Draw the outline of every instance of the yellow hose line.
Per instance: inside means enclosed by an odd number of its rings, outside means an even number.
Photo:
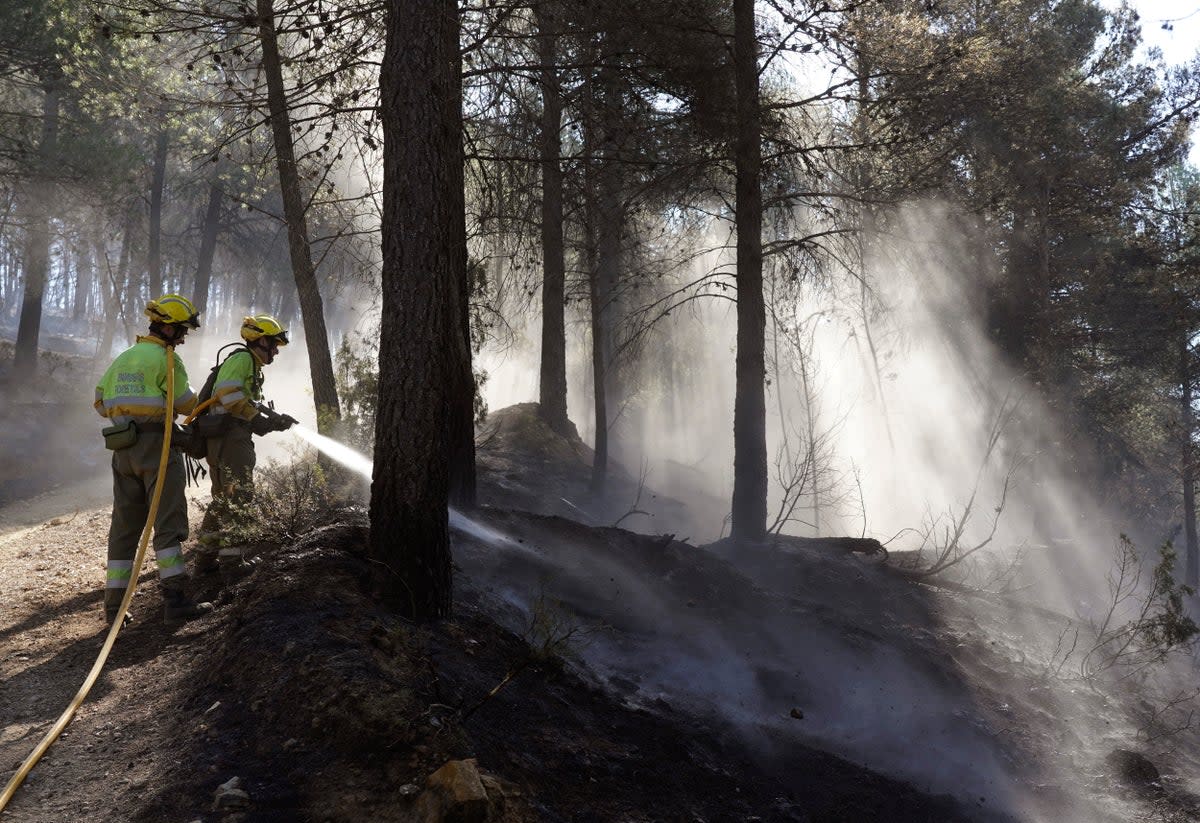
[[[163,479],[168,459],[174,413],[167,413],[165,417],[163,446],[160,459],[156,484],[147,518],[133,564],[130,583],[125,592],[116,617],[110,627],[103,646],[87,677],[77,693],[51,729],[33,751],[23,762],[0,795],[0,812],[4,809],[26,777],[70,722],[95,683],[114,644],[135,591],[140,570],[142,566],[159,504],[164,483]],[[174,392],[174,357],[173,346],[167,345],[166,349],[167,355],[167,409],[173,412]]]
[[[182,425],[189,425],[203,410],[217,402],[218,398],[214,396],[205,401],[197,406],[190,415],[187,416]]]

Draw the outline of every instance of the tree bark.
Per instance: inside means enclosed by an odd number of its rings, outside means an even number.
[[[142,308],[140,297],[140,277],[135,276],[133,268],[135,233],[139,224],[140,209],[135,202],[128,208],[124,225],[118,264],[118,282],[124,286],[126,297],[120,309],[127,337],[131,340],[138,324]]]
[[[222,201],[222,193],[220,188],[215,182],[210,185],[209,196],[204,218],[192,299],[199,312],[206,312],[211,279],[212,265],[215,254],[216,243],[220,228],[220,216]]]
[[[305,212],[291,132],[291,124],[283,82],[281,58],[274,23],[273,0],[256,0],[260,40],[263,52],[263,68],[268,90],[268,104],[285,218],[287,225],[290,257],[303,321],[319,430],[326,433],[341,416],[322,301],[315,274],[307,231]]]
[[[1183,489],[1183,513],[1185,540],[1185,583],[1194,588],[1200,588],[1200,545],[1197,538],[1195,495],[1195,450],[1193,440],[1195,428],[1193,405],[1193,380],[1190,366],[1191,352],[1186,335],[1181,342],[1180,362],[1181,410],[1181,469]]]
[[[767,462],[765,396],[765,310],[763,287],[761,233],[762,217],[761,170],[761,112],[759,104],[758,57],[753,0],[733,0],[735,73],[738,124],[735,142],[736,182],[735,186],[737,315],[736,391],[734,421],[734,485],[732,499],[731,535],[736,539],[759,540],[765,538],[767,510]]]
[[[164,131],[157,136],[154,151],[149,216],[149,240],[147,258],[147,280],[152,299],[163,294],[163,278],[161,248],[161,232],[162,210],[169,139]]]
[[[13,373],[19,379],[28,378],[36,372],[40,329],[47,276],[50,260],[50,208],[54,198],[51,187],[59,121],[59,92],[53,85],[47,85],[44,91],[42,130],[36,169],[27,198],[30,218],[27,230],[25,260],[25,285],[13,363]]]
[[[615,159],[608,144],[609,132],[598,122],[609,114],[597,114],[596,83],[589,73],[584,82],[584,111],[582,116],[584,167],[584,248],[589,291],[594,429],[593,456],[590,490],[597,497],[603,496],[606,488],[609,448],[608,405],[609,391],[608,354],[611,347],[606,316],[610,295],[605,278],[612,273],[606,270],[612,263],[611,233],[606,234],[602,226],[612,221],[604,212],[612,203],[610,177]],[[603,87],[605,78],[599,78],[599,84]]]
[[[605,485],[608,460],[613,451],[612,411],[622,394],[614,385],[616,376],[616,295],[622,264],[622,235],[624,217],[620,194],[620,171],[615,153],[606,149],[601,155],[596,197],[590,217],[596,233],[594,265],[591,269],[591,288],[595,406],[597,411],[597,459],[593,465],[592,490],[602,494]]]
[[[534,7],[540,36],[538,42],[542,107],[540,136],[542,192],[541,209],[541,247],[543,262],[541,352],[539,394],[539,415],[558,434],[566,436],[570,429],[567,411],[566,349],[565,332],[565,262],[563,220],[563,173],[561,167],[561,131],[562,101],[557,68],[557,21],[549,2],[542,2]]]
[[[468,268],[462,116],[462,71],[456,10],[452,33],[445,34],[453,43],[451,68],[446,77],[453,83],[444,96],[443,128],[447,135],[442,161],[447,179],[445,195],[449,198],[449,255],[451,266],[448,272],[448,318],[446,348],[450,361],[451,379],[449,406],[449,503],[462,509],[473,509],[476,504],[476,473],[474,427],[476,386],[472,363],[472,347],[470,331],[470,284]]]
[[[462,200],[461,121],[451,116],[459,104],[458,15],[456,0],[390,0],[387,10],[386,43],[380,79],[384,150],[382,310],[379,388],[371,504],[370,550],[381,594],[411,619],[432,619],[449,615],[452,606],[451,567],[448,525],[453,396],[461,371],[459,347],[446,342],[461,339],[462,314],[454,308],[465,279],[465,234],[460,234]]]
[[[111,353],[119,313],[122,281],[117,274],[112,271],[109,261],[107,245],[101,231],[98,227],[93,234],[93,256],[96,262],[96,271],[99,282],[99,295],[104,307],[101,337],[96,349],[95,356],[96,365],[101,368],[107,364]]]
[[[587,207],[585,223],[585,254],[588,272],[592,342],[592,360],[595,434],[593,448],[594,452],[590,488],[593,495],[602,496],[605,491],[607,476],[608,454],[607,371],[605,354],[607,339],[603,317],[603,298],[600,285],[598,244],[595,223],[597,219],[596,201],[589,184],[587,195]]]
[[[72,254],[74,265],[74,281],[71,317],[77,329],[88,313],[91,289],[95,278],[95,270],[91,256],[91,249],[85,238],[77,236],[72,245]]]

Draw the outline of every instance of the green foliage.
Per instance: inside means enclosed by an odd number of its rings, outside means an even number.
[[[1153,610],[1138,628],[1143,643],[1152,648],[1173,649],[1187,644],[1200,633],[1200,628],[1187,613],[1184,604],[1184,598],[1194,594],[1194,590],[1189,586],[1176,582],[1174,573],[1177,557],[1172,543],[1168,541],[1159,550],[1159,559],[1152,571],[1151,589],[1148,597],[1154,604]]]
[[[378,397],[378,338],[364,335],[345,335],[335,354],[335,378],[337,391],[341,404],[342,417],[335,427],[334,436],[340,441],[368,454],[373,448]]]
[[[1191,645],[1200,633],[1200,628],[1186,612],[1183,599],[1194,593],[1190,587],[1176,582],[1174,574],[1176,554],[1170,540],[1160,547],[1157,561],[1144,584],[1144,565],[1136,546],[1126,535],[1121,535],[1116,550],[1114,566],[1108,577],[1110,599],[1103,618],[1092,625],[1094,641],[1080,663],[1080,673],[1088,680],[1106,672],[1115,673],[1121,678],[1137,675],[1162,662],[1173,653]]]
[[[488,372],[473,365],[474,396],[473,401],[474,422],[476,426],[480,425],[486,421],[488,413],[488,406],[483,394],[483,388],[489,377]]]
[[[249,501],[238,501],[226,498],[213,500],[209,505],[217,514],[223,527],[219,542],[223,545],[279,545],[297,538],[321,523],[331,507],[331,496],[325,472],[316,460],[295,458],[287,462],[273,461],[256,472],[254,498]]]
[[[373,448],[378,397],[378,338],[366,335],[346,335],[335,353],[335,380],[342,407],[342,417],[334,429],[336,439],[365,453],[370,453]],[[476,367],[473,371],[474,387],[474,417],[477,425],[485,421],[488,409],[481,390],[489,377],[487,371]]]

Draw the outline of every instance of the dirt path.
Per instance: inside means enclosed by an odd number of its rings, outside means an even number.
[[[0,780],[5,784],[77,692],[100,649],[106,633],[100,607],[109,512],[107,487],[94,482],[69,485],[0,510],[0,666]],[[161,600],[152,573],[143,573],[132,609],[138,620],[122,633],[98,682],[66,731],[30,775],[3,814],[3,821],[125,820],[121,798],[159,780],[170,766],[158,759],[170,689],[189,670],[188,638],[202,627],[167,632],[160,619]]]

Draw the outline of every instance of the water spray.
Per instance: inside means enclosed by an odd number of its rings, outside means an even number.
[[[292,432],[328,457],[370,481],[373,475],[373,461],[355,450],[327,436],[318,433],[302,425],[295,425],[287,430]],[[505,545],[516,548],[524,548],[515,541],[486,526],[467,518],[455,509],[449,508],[449,524],[451,528],[471,535],[484,542],[494,545]]]
[[[373,470],[373,462],[364,455],[345,445],[327,436],[320,434],[305,426],[297,424],[293,426],[288,430],[315,447],[319,451],[335,461],[368,480],[372,480]]]

